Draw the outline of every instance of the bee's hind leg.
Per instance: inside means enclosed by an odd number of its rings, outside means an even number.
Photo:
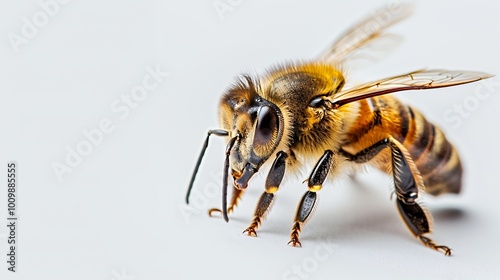
[[[431,223],[432,219],[431,214],[423,210],[416,200],[418,198],[419,184],[423,189],[423,182],[421,181],[419,173],[409,154],[399,142],[391,137],[390,142],[392,162],[392,170],[396,196],[397,207],[402,218],[405,223],[414,236],[418,238],[425,245],[437,251],[441,251],[447,256],[451,256],[451,250],[448,246],[438,245],[432,240],[424,235],[431,233]]]
[[[424,235],[431,233],[431,229],[430,222],[432,219],[431,215],[425,211],[417,204],[416,200],[418,196],[419,188],[419,183],[423,186],[423,182],[417,183],[416,178],[420,178],[419,173],[404,146],[395,139],[389,136],[377,142],[371,146],[354,155],[352,155],[341,149],[340,154],[352,162],[359,163],[364,163],[369,161],[378,155],[380,151],[387,147],[391,148],[392,168],[396,197],[397,195],[397,206],[402,218],[414,236],[418,238],[425,245],[438,251],[442,251],[447,256],[451,256],[451,250],[448,246],[438,245],[432,240]]]
[[[397,200],[397,206],[402,218],[408,227],[411,232],[426,246],[431,248],[435,250],[443,252],[446,256],[450,256],[452,251],[449,247],[442,245],[438,245],[431,239],[423,235],[431,233],[430,227],[429,220],[425,212],[417,203],[411,204],[406,204],[398,198]]]

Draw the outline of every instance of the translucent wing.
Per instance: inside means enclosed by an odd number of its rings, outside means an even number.
[[[322,60],[334,63],[342,63],[347,59],[360,52],[361,48],[372,42],[375,39],[380,38],[383,31],[388,27],[396,23],[410,15],[413,10],[413,5],[408,3],[404,4],[397,2],[377,11],[367,18],[361,21],[343,34],[320,58]]]
[[[371,97],[390,93],[394,92],[407,90],[426,89],[445,87],[469,83],[492,77],[493,75],[484,72],[462,71],[436,70],[421,70],[398,76],[388,78],[377,81],[356,86],[352,88],[338,93],[333,96],[332,102],[338,106],[355,101]]]

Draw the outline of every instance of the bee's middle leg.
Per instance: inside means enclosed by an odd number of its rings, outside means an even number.
[[[309,190],[304,194],[298,206],[291,231],[289,244],[295,247],[302,245],[299,239],[299,235],[303,225],[311,216],[317,202],[317,192],[322,189],[322,185],[331,169],[334,159],[334,154],[331,150],[327,150],[316,164],[307,181]]]
[[[309,191],[305,193],[298,207],[294,221],[290,238],[291,238],[288,244],[295,246],[301,246],[299,239],[299,234],[303,225],[311,215],[317,202],[317,196],[316,192],[320,190],[325,179],[332,168],[334,161],[334,153],[328,149],[317,163],[308,180]],[[385,138],[362,151],[354,155],[350,154],[342,149],[339,150],[339,155],[344,157],[349,161],[357,163],[364,163],[369,161],[379,154],[380,151],[387,147],[389,143],[389,139]]]

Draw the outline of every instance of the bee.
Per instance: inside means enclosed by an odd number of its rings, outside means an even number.
[[[385,8],[377,11],[348,30],[320,57],[311,61],[286,64],[272,68],[262,77],[244,76],[223,94],[219,104],[221,129],[209,130],[189,184],[186,200],[188,204],[193,184],[211,135],[223,136],[227,141],[223,171],[222,194],[222,209],[209,209],[209,215],[219,211],[227,223],[229,213],[234,210],[252,178],[266,162],[271,163],[265,183],[265,189],[258,201],[252,221],[243,233],[252,236],[257,236],[257,230],[271,206],[285,174],[297,172],[298,168],[310,161],[316,162],[307,179],[307,190],[298,204],[291,230],[289,245],[301,246],[299,235],[306,221],[310,219],[318,200],[318,194],[327,178],[335,179],[344,167],[367,164],[381,170],[392,177],[396,206],[409,231],[424,245],[450,256],[452,251],[448,246],[436,244],[429,236],[432,230],[432,214],[421,206],[421,195],[424,191],[429,194],[459,193],[462,185],[462,168],[458,153],[439,128],[431,123],[414,107],[403,104],[389,93],[410,90],[423,90],[460,85],[492,77],[489,73],[469,71],[454,71],[438,69],[425,69],[345,88],[346,79],[343,71],[345,63],[383,33],[390,26],[408,16],[412,8],[402,5],[398,11],[392,13]],[[229,173],[233,179],[233,192],[228,208],[227,193]]]

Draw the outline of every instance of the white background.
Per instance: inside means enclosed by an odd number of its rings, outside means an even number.
[[[88,1],[72,0],[65,4],[15,50],[9,39],[13,33],[21,36],[25,16],[30,22],[43,11],[38,1],[2,1],[0,5],[0,164],[0,210],[0,279],[11,279],[306,279],[386,278],[394,279],[496,279],[500,273],[498,261],[500,226],[498,140],[500,133],[497,114],[500,103],[500,80],[431,91],[402,93],[397,96],[420,109],[428,118],[441,127],[460,152],[465,169],[464,190],[461,196],[423,197],[435,218],[435,240],[453,248],[454,257],[448,258],[423,246],[412,237],[398,216],[394,202],[389,200],[389,179],[375,172],[360,177],[359,182],[347,181],[325,185],[317,211],[302,233],[302,249],[286,246],[296,205],[306,188],[300,176],[283,185],[274,208],[255,239],[242,235],[251,218],[254,206],[263,188],[263,176],[255,177],[240,206],[227,225],[222,219],[207,217],[207,208],[220,206],[219,188],[224,146],[222,139],[213,138],[195,185],[194,201],[190,209],[184,205],[185,191],[206,131],[218,126],[217,111],[218,98],[240,72],[262,73],[275,63],[312,58],[327,47],[342,31],[377,8],[387,5],[386,1]],[[361,82],[426,67],[475,70],[499,74],[498,51],[500,47],[498,1],[419,1],[414,15],[389,30],[404,37],[402,44],[383,60],[351,73],[352,78]],[[7,161],[18,161],[18,273],[7,272],[6,184]],[[54,162],[66,164],[67,148],[74,149],[86,139],[82,131],[96,130],[103,119],[110,119],[114,129],[59,181],[53,169]],[[112,104],[123,106],[120,96],[130,96],[132,89],[141,85],[148,68],[157,68],[170,74],[125,116],[112,109]],[[212,4],[232,2],[232,10],[219,15]],[[456,106],[467,106],[464,117],[453,111]],[[489,95],[479,101],[474,92],[485,92]],[[456,117],[453,122],[444,115]]]

